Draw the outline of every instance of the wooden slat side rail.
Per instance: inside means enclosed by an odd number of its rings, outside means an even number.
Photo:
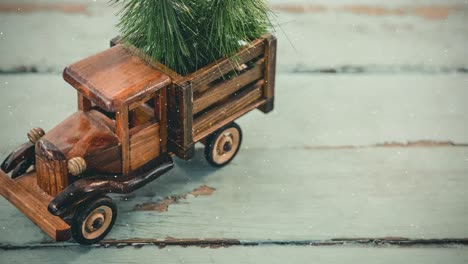
[[[195,142],[201,139],[205,136],[226,124],[236,119],[251,110],[250,106],[257,103],[262,98],[262,88],[264,84],[264,80],[260,80],[241,93],[232,98],[231,101],[221,105],[211,110],[194,120],[193,130]],[[263,104],[266,100],[262,100]]]
[[[126,43],[122,43],[121,39],[118,37],[111,40],[111,47],[117,44],[125,45],[126,49],[131,53],[137,56],[154,68],[160,71],[170,77],[175,84],[182,85],[188,82],[192,83],[192,86],[194,90],[206,88],[205,86],[229,72],[233,70],[233,63],[231,58],[225,58],[219,61],[216,61],[186,76],[181,75],[159,62],[153,59],[135,47]],[[254,41],[247,47],[236,54],[237,59],[240,64],[244,63],[262,55],[265,50],[265,39],[271,37],[268,35]]]
[[[13,204],[16,207],[34,223],[53,239],[57,241],[66,241],[70,239],[70,226],[58,217],[51,215],[47,209],[48,204],[46,199],[43,196],[44,194],[39,193],[39,187],[35,192],[33,187],[29,188],[26,188],[14,180],[8,177],[4,172],[0,170],[0,194]],[[27,184],[35,184],[35,173],[31,173],[21,177],[30,177]]]
[[[253,68],[237,76],[230,80],[227,80],[215,85],[208,90],[204,93],[194,98],[193,109],[194,115],[214,104],[220,101],[224,100],[233,94],[237,91],[243,88],[247,85],[262,78],[264,73],[264,67],[263,60],[261,60],[260,64]]]
[[[277,50],[277,40],[275,36],[271,35],[264,41],[266,42],[265,49],[265,75],[264,96],[267,100],[267,103],[258,109],[265,113],[268,113],[272,111],[274,107],[274,93],[276,78],[276,72]]]
[[[199,90],[203,90],[206,86],[215,80],[218,79],[229,72],[233,70],[234,66],[231,58],[227,58],[220,62],[219,61],[212,64],[203,68],[196,72],[185,79],[187,81],[191,82],[194,92],[198,92]],[[249,46],[243,50],[236,54],[237,59],[239,64],[242,64],[260,56],[264,53],[265,49],[265,44],[264,39],[260,39],[253,42],[251,46]]]

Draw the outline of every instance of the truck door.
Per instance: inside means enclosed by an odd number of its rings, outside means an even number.
[[[129,145],[130,171],[137,169],[148,162],[158,157],[166,148],[166,140],[165,140],[167,132],[166,121],[166,94],[165,89],[161,89],[151,96],[141,101],[131,105],[129,108]]]

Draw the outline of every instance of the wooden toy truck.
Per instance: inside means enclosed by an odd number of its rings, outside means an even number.
[[[236,55],[238,62],[234,65],[231,59],[224,59],[207,66],[187,76],[181,76],[157,62],[147,59],[134,48],[119,44],[117,39],[112,41],[110,49],[67,67],[64,71],[64,79],[78,90],[78,111],[47,133],[39,128],[32,129],[28,134],[29,141],[11,153],[1,165],[0,176],[0,193],[53,239],[57,241],[66,241],[73,237],[75,241],[84,244],[91,244],[99,241],[106,236],[114,224],[117,214],[117,207],[106,194],[111,193],[123,194],[132,192],[157,178],[174,167],[173,155],[187,160],[194,156],[194,144],[201,141],[205,146],[205,155],[209,163],[215,166],[223,166],[230,162],[238,152],[242,138],[241,129],[233,121],[256,108],[266,113],[273,110],[276,55],[276,38],[269,35],[251,43]]]

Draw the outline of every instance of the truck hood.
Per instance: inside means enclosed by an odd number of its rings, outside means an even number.
[[[46,134],[43,138],[51,143],[60,151],[65,155],[66,159],[70,159],[76,157],[82,157],[88,162],[92,162],[92,159],[104,151],[108,149],[114,148],[119,145],[119,141],[115,133],[115,125],[113,121],[101,113],[95,110],[85,112],[79,111],[70,116]]]

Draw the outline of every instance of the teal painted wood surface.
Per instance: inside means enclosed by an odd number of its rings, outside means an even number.
[[[279,73],[275,111],[267,116],[256,110],[239,121],[247,133],[243,147],[248,148],[277,149],[282,147],[297,148],[324,146],[363,146],[395,142],[405,143],[409,141],[431,140],[436,141],[451,141],[455,143],[468,143],[468,116],[465,102],[468,95],[466,75],[426,75],[422,74],[353,76],[347,75],[315,75]],[[47,130],[53,127],[76,110],[76,91],[61,79],[61,75],[27,75],[0,75],[0,109],[3,121],[9,124],[0,131],[2,142],[0,146],[0,156],[5,157],[9,151],[25,140],[25,134],[31,127],[40,126]]]
[[[204,161],[201,149],[197,152],[197,158],[190,162],[179,161],[176,169],[118,204],[121,212],[115,229],[109,237],[115,239],[138,238],[227,238],[256,240],[269,239],[329,239],[339,237],[369,237],[398,236],[416,238],[466,237],[468,231],[465,220],[468,215],[467,194],[468,148],[439,142],[423,142],[418,145],[384,145],[385,140],[401,142],[432,139],[465,142],[466,123],[458,121],[466,119],[462,101],[466,91],[463,87],[463,76],[445,76],[429,77],[413,76],[391,77],[386,76],[321,78],[279,74],[278,110],[270,116],[253,114],[239,121],[244,128],[246,143],[233,164],[221,170],[214,170]],[[16,145],[25,140],[25,136],[14,131],[27,131],[27,126],[39,116],[53,124],[48,117],[63,96],[59,88],[46,85],[54,83],[70,96],[70,104],[64,103],[63,108],[73,112],[75,95],[68,86],[49,77],[24,77],[10,76],[17,91],[36,84],[42,91],[28,90],[29,98],[4,97],[7,101],[16,100],[11,106],[12,111],[27,113],[20,105],[27,102],[28,110],[38,109],[31,115],[24,115],[22,120],[8,120],[21,126],[0,134],[6,140],[15,134],[19,139],[11,145]],[[48,239],[11,205],[2,199],[2,226],[0,242],[13,244],[36,243]],[[162,203],[167,197],[184,195],[203,185],[217,189],[211,196],[188,197],[170,205],[167,212],[137,211],[138,206],[147,203]],[[355,96],[342,83],[354,83],[373,88],[354,88]],[[318,143],[312,138],[327,132],[334,133]],[[406,97],[412,88],[421,102]],[[61,119],[69,114],[64,111],[53,115],[55,119]],[[363,136],[350,136],[352,131],[364,133],[374,127]],[[288,88],[286,83],[297,83],[301,88]],[[388,117],[383,121],[375,115],[380,114]],[[435,134],[428,135],[430,127],[434,127]],[[288,89],[297,89],[297,93],[288,93]],[[2,147],[3,157],[9,152]],[[389,86],[375,87],[382,82]],[[18,232],[16,225],[24,227]],[[452,91],[437,93],[443,89]],[[321,125],[311,126],[314,121]],[[309,111],[316,106],[317,111]],[[400,133],[401,137],[391,137]]]
[[[220,248],[216,249],[191,247],[187,248],[175,247],[169,247],[162,249],[151,247],[144,247],[140,249],[129,248],[119,249],[112,248],[106,249],[74,248],[67,248],[24,251],[9,251],[0,253],[0,261],[3,260],[7,263],[46,263],[50,264],[61,263],[87,263],[98,264],[110,262],[115,263],[142,264],[151,263],[185,263],[189,264],[196,263],[202,264],[209,263],[282,263],[286,261],[294,263],[319,263],[330,264],[353,263],[373,263],[380,264],[403,263],[423,263],[427,264],[448,263],[466,263],[468,259],[468,250],[460,248],[418,248],[414,249],[402,248],[348,248],[344,247],[332,248],[292,247],[269,246],[267,247],[242,247]]]
[[[359,71],[361,66],[370,71],[397,72],[417,71],[438,72],[448,70],[453,71],[459,68],[468,67],[466,43],[468,39],[468,30],[466,23],[468,8],[464,0],[444,1],[421,1],[417,3],[405,0],[374,3],[365,0],[355,1],[291,1],[277,0],[271,2],[275,15],[274,22],[277,26],[277,35],[280,43],[279,48],[278,67],[280,71],[308,71],[332,69]],[[0,52],[2,56],[0,63],[0,70],[12,70],[20,66],[33,67],[42,72],[52,72],[61,73],[64,66],[103,50],[108,46],[108,41],[119,33],[115,26],[118,20],[115,14],[118,10],[108,5],[106,1],[73,0],[68,3],[78,5],[78,13],[56,12],[10,12],[1,14],[0,23],[4,25],[15,25],[2,28]],[[409,11],[404,15],[391,14],[392,9],[418,7],[426,8],[435,6],[433,13],[443,15],[438,19],[427,19]],[[303,3],[311,7],[308,12],[291,12],[291,10],[301,10]],[[449,16],[444,20],[445,8],[449,8]],[[57,1],[39,1],[39,2],[57,4]],[[26,0],[21,3],[36,3],[37,1]],[[12,48],[20,52],[11,52]]]
[[[273,240],[276,244],[314,240],[327,241],[338,238],[381,237],[403,237],[417,239],[467,238],[468,164],[468,79],[467,75],[468,7],[464,0],[433,0],[413,2],[401,0],[381,4],[365,0],[295,1],[271,0],[279,24],[279,51],[276,111],[266,116],[257,111],[239,120],[245,136],[241,152],[231,165],[221,170],[212,169],[204,160],[201,146],[197,146],[197,157],[189,162],[177,161],[177,169],[131,195],[115,196],[120,212],[116,225],[108,238],[120,241],[135,239],[142,242],[175,238],[188,239],[233,239],[251,243]],[[49,129],[76,110],[76,92],[62,80],[60,73],[65,66],[108,47],[108,40],[117,35],[115,10],[103,2],[83,0],[58,1],[46,0],[19,0],[15,4],[37,4],[31,12],[5,12],[6,1],[0,1],[0,120],[3,125],[0,131],[0,160],[25,139],[28,129],[37,126]],[[373,244],[369,242],[319,247],[293,245],[283,246],[238,246],[220,248],[135,246],[113,247],[81,247],[72,242],[55,244],[7,201],[0,197],[0,263],[155,263],[307,263],[311,262],[332,263],[355,262],[370,263],[468,263],[467,246],[455,245],[439,240],[437,245],[404,247]],[[59,8],[46,12],[37,7],[45,3],[76,7],[77,12],[66,12]],[[424,8],[437,18],[430,19],[413,10]],[[396,15],[390,12],[399,9],[406,10],[404,14]]]

